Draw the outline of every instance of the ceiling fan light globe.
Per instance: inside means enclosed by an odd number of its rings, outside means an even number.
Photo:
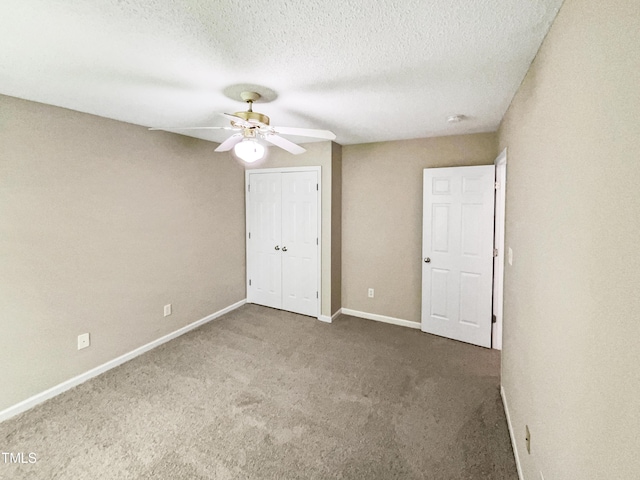
[[[242,160],[247,163],[252,163],[259,160],[263,158],[265,151],[265,147],[253,139],[245,139],[234,146],[234,152],[236,156]]]

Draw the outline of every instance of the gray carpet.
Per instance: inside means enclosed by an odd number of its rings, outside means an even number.
[[[499,353],[425,334],[418,331],[342,315],[331,326],[310,318],[252,305],[247,305],[1,424],[0,451],[37,453],[36,464],[0,464],[0,479],[326,479],[518,479],[499,393]]]

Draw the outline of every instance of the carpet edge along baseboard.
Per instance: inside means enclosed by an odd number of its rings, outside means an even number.
[[[244,305],[247,299],[243,299],[235,303],[192,323],[189,324],[133,350],[63,382],[30,397],[12,406],[0,411],[0,423],[32,408],[41,403],[60,394],[132,359],[184,334]]]

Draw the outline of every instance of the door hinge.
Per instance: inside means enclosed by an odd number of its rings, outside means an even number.
[[[319,298],[319,294],[317,290],[316,294],[316,298]]]
[[[319,189],[319,185],[317,182],[316,187],[317,192]]]
[[[498,249],[493,249],[493,256],[494,258],[498,257]]]
[[[497,190],[500,188],[500,184],[499,182],[495,182],[494,185],[494,189]]]
[[[251,286],[251,279],[249,279],[249,286]]]
[[[496,323],[497,321],[496,315],[492,315],[492,323]]]
[[[317,236],[316,241],[316,245],[319,245],[319,240]]]
[[[250,184],[248,184],[248,192],[250,192]]]
[[[251,232],[248,233],[248,238],[251,239]]]

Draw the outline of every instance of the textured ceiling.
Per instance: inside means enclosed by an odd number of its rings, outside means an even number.
[[[337,143],[346,144],[491,131],[496,129],[563,0],[297,0],[181,0],[1,0],[0,5],[0,93],[146,126],[193,126],[226,125],[225,119],[214,112],[244,110],[242,103],[229,99],[245,84],[261,85],[275,100],[253,107],[271,117],[273,125],[329,129],[337,133]],[[220,142],[227,136],[224,132],[187,132],[191,135]],[[446,117],[455,114],[466,115],[466,121],[448,125]]]

